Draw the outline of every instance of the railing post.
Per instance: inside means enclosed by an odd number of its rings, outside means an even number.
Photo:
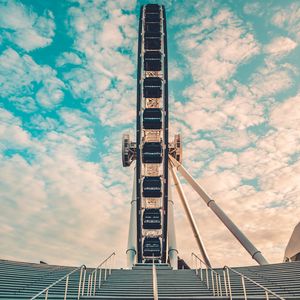
[[[69,276],[67,276],[66,279],[65,291],[64,296],[64,300],[68,299],[67,298],[68,284],[69,280]]]
[[[223,296],[222,287],[221,280],[221,276],[222,275],[218,274],[218,279],[220,291],[220,296]]]
[[[212,286],[213,294],[215,297],[215,288],[214,279],[214,275],[212,271],[210,269],[211,277],[210,275],[212,282]]]
[[[93,288],[93,283],[94,273],[92,273],[90,279],[90,285],[89,294],[91,297]]]
[[[228,284],[229,294],[230,300],[232,300],[232,293],[230,280],[229,269],[226,267],[227,280]]]
[[[62,298],[65,300],[67,299],[68,291],[69,279],[72,274],[80,271],[80,277],[78,281],[78,293],[77,297],[79,300],[80,296],[80,292],[82,277],[82,273],[83,267],[85,270],[86,266],[84,265],[82,265],[74,269],[70,272],[66,274],[39,292],[29,299],[30,300],[34,300],[39,298],[45,294],[45,295],[44,299],[47,300],[48,299],[49,291],[50,289],[60,283],[62,284],[64,280],[66,280],[65,285],[64,295]],[[74,293],[74,297],[76,298]]]
[[[95,276],[94,280],[93,295],[95,295],[96,290],[97,276],[97,268],[95,271],[95,275],[94,278]]]
[[[207,288],[209,289],[210,284],[209,286],[208,270],[207,265],[206,267],[206,278]]]
[[[87,296],[89,296],[90,290],[90,284],[91,274],[89,274],[88,279],[87,293]]]
[[[98,285],[97,280],[99,281],[99,277],[98,270],[99,270],[97,267],[96,271],[96,275],[97,281],[96,279],[95,286],[95,288],[98,288],[99,284]]]
[[[114,254],[113,254],[110,260],[110,266],[109,275],[111,275],[112,271],[114,258]]]
[[[247,296],[245,283],[244,276],[241,276],[241,280],[244,294],[244,299],[247,300]]]
[[[268,291],[265,291],[266,299],[267,300],[269,300],[269,296]]]
[[[217,274],[213,274],[215,275],[216,287],[217,292],[217,296],[219,296],[219,286],[218,275]]]
[[[104,281],[106,281],[107,277],[107,272],[106,263],[105,261],[104,268]]]
[[[111,260],[109,264],[108,275],[111,275],[111,268],[112,270],[111,266],[111,262],[112,264]]]
[[[246,290],[245,279],[253,283],[257,286],[263,289],[265,293],[266,299],[269,300],[269,295],[270,293],[273,297],[274,295],[276,299],[285,300],[285,298],[284,298],[267,288],[260,284],[243,274],[227,266],[226,266],[223,268],[227,270],[226,271],[228,279],[230,296],[230,299],[232,299],[232,292],[230,283],[230,279],[229,275],[230,271],[233,273],[237,274],[241,279],[244,295],[244,299],[247,299],[247,294]]]
[[[101,286],[102,274],[102,268],[100,268],[99,273],[99,290]]]
[[[226,273],[224,269],[223,270],[223,275],[225,290],[226,296],[228,296],[228,291],[226,277]]]
[[[200,276],[202,282],[203,280],[203,274],[202,267],[202,263],[200,260]]]
[[[85,287],[86,273],[86,269],[84,269],[84,274],[82,284],[82,291],[81,296],[85,295],[84,294]]]
[[[82,279],[83,267],[82,267],[80,272],[80,276],[79,280],[78,289],[77,300],[81,299],[80,298],[81,289]]]

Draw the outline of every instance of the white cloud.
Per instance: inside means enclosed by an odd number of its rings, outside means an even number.
[[[293,37],[298,40],[300,39],[300,6],[298,2],[295,2],[284,8],[281,7],[277,9],[277,10],[273,16],[272,19],[273,24],[285,30]]]
[[[36,95],[37,100],[42,106],[51,108],[61,102],[64,96],[64,94],[62,90],[64,87],[64,83],[56,77],[51,77],[53,78],[45,78],[43,82],[43,87],[39,89],[39,90]]]
[[[196,102],[193,102],[185,104],[178,101],[175,104],[175,110],[177,113],[177,118],[181,120],[190,126],[193,132],[196,132],[200,130],[209,130],[215,128],[222,127],[226,122],[227,118],[225,114],[221,111],[209,112],[203,109],[199,109],[199,107]],[[187,121],[186,116],[190,116]]]
[[[1,222],[15,229],[6,238],[6,243],[1,245],[3,256],[7,255],[32,261],[43,259],[50,263],[71,264],[77,264],[83,261],[88,264],[96,265],[101,259],[100,255],[106,255],[110,249],[125,248],[125,241],[121,237],[125,232],[124,224],[128,223],[127,216],[120,212],[128,205],[120,203],[112,213],[112,207],[118,196],[114,191],[108,192],[103,186],[103,181],[96,165],[85,162],[81,162],[69,155],[56,153],[55,155],[49,156],[45,154],[39,157],[39,162],[29,165],[21,157],[15,156],[9,159],[1,159],[1,199],[6,203],[4,212],[1,216]],[[66,255],[58,252],[63,248]],[[118,214],[118,218],[114,218],[114,214]],[[78,252],[78,248],[84,250]]]
[[[256,1],[249,3],[244,4],[243,11],[247,14],[258,16],[261,16],[264,12],[262,4],[259,2],[254,2]]]
[[[296,107],[299,107],[300,103],[300,94],[298,93],[297,95],[288,99],[282,103],[278,104],[272,111],[270,117],[270,124],[275,127],[279,129],[283,128],[288,129],[293,129],[298,130],[300,125],[300,114]]]
[[[99,35],[99,44],[109,48],[112,47],[120,47],[123,45],[124,41],[122,34],[118,25],[113,21],[115,20],[111,20],[105,22],[102,27],[102,31]]]
[[[179,66],[177,62],[170,62],[168,68],[169,68],[171,72],[169,73],[168,78],[170,80],[182,80],[183,78],[183,69],[180,67]]]
[[[215,4],[207,5],[212,9],[205,9],[187,21],[174,18],[172,22],[189,24],[177,33],[178,43],[183,56],[189,64],[193,81],[192,85],[184,90],[183,95],[189,100],[183,103],[175,100],[175,127],[186,131],[184,154],[184,164],[235,222],[264,254],[272,262],[281,262],[285,247],[293,227],[298,221],[296,216],[289,217],[293,210],[298,214],[299,206],[296,201],[299,194],[297,185],[299,169],[298,163],[290,164],[290,156],[299,151],[298,114],[291,110],[299,105],[298,96],[276,104],[275,97],[277,93],[284,91],[296,84],[294,78],[298,73],[296,67],[283,61],[280,65],[278,60],[296,48],[297,44],[291,38],[283,37],[275,38],[262,50],[269,55],[257,69],[250,70],[246,83],[242,83],[237,79],[232,79],[237,69],[260,51],[260,46],[252,34],[251,25],[244,23],[230,11],[219,9],[216,15],[211,15]],[[235,240],[201,202],[198,196],[185,186],[190,203],[200,228],[203,228],[203,238],[212,257],[213,262],[222,266],[225,260],[230,261],[236,265],[254,264],[252,260]],[[195,243],[186,234],[187,223],[178,211],[176,216],[178,244],[185,255],[189,255],[190,249],[197,249]],[[247,128],[265,123],[271,127],[266,133],[253,134]],[[260,6],[255,3],[243,8],[247,14],[257,14]],[[196,143],[202,138],[205,144],[207,137],[212,144],[210,149]],[[225,259],[223,254],[225,247],[229,254]],[[288,183],[290,173],[295,179]],[[181,10],[180,19],[184,14],[184,9]],[[217,246],[215,240],[219,241]]]
[[[267,60],[266,65],[258,70],[258,72],[252,75],[252,81],[250,84],[251,91],[256,95],[256,97],[270,96],[287,89],[293,84],[292,75],[296,73],[295,69],[291,65],[287,64],[277,65],[272,61]]]
[[[263,252],[271,262],[282,261],[284,250],[293,228],[298,221],[300,210],[298,198],[300,193],[298,184],[299,180],[299,160],[292,163],[289,162],[290,155],[299,150],[300,138],[298,131],[300,119],[295,110],[299,101],[299,94],[277,105],[270,111],[270,124],[275,128],[257,141],[256,145],[240,153],[223,153],[216,157],[210,164],[211,170],[206,171],[200,181],[202,185],[218,202],[250,238]],[[239,179],[258,180],[258,190],[246,185],[241,186]],[[237,245],[229,237],[230,242],[218,236],[220,243],[225,247],[230,245],[240,252]],[[235,264],[245,264],[242,258],[235,258]],[[230,168],[224,172],[216,173],[216,168]],[[205,212],[198,217],[205,221]],[[216,246],[211,245],[208,240],[208,245],[216,251]],[[214,256],[217,261],[221,261],[222,257]],[[216,238],[216,233],[210,232]],[[291,120],[285,116],[292,116]]]
[[[245,130],[228,130],[222,129],[224,130],[216,130],[214,134],[214,139],[217,145],[222,148],[236,149],[236,150],[245,148],[255,141],[256,137]]]
[[[34,111],[37,107],[33,102],[32,99],[35,92],[34,84],[42,84],[36,95],[36,100],[39,105],[49,108],[52,108],[60,102],[63,98],[63,90],[65,86],[63,82],[55,76],[57,76],[57,72],[48,66],[43,66],[39,65],[28,55],[20,55],[14,50],[9,48],[0,54],[0,76],[1,84],[0,97],[7,98],[17,105],[18,108],[22,110],[28,111],[28,109],[23,102],[30,104],[29,111]]]
[[[0,27],[4,28],[4,36],[17,45],[27,51],[30,51],[39,48],[45,47],[51,44],[54,35],[55,25],[51,11],[44,11],[44,16],[39,16],[31,9],[26,8],[24,5],[16,1],[11,0],[0,3]]]
[[[26,148],[31,156],[30,162],[26,161],[22,154],[13,154],[8,156],[1,153],[0,196],[4,209],[1,215],[1,224],[7,224],[0,230],[6,233],[5,243],[1,244],[2,258],[19,259],[33,261],[43,259],[50,263],[67,264],[77,264],[81,262],[96,265],[101,259],[99,253],[104,256],[114,249],[122,249],[125,253],[128,218],[129,207],[130,197],[124,199],[123,195],[130,195],[130,177],[127,173],[118,171],[120,167],[119,150],[101,159],[101,163],[92,163],[84,160],[83,156],[84,152],[90,150],[93,142],[91,124],[86,114],[75,110],[62,109],[58,112],[61,118],[60,124],[55,123],[51,118],[36,118],[35,122],[39,122],[42,129],[46,128],[49,132],[36,139],[23,129],[21,121],[6,110],[1,110],[0,144],[13,149]],[[63,247],[68,255],[63,255],[59,252]],[[120,140],[113,139],[114,145],[113,150]],[[84,249],[78,252],[78,248]],[[82,240],[86,241],[83,246]]]
[[[4,150],[5,148],[20,149],[25,148],[30,146],[31,144],[30,138],[27,132],[23,130],[20,121],[16,118],[8,111],[4,109],[0,108],[1,123],[0,124],[0,150]]]
[[[44,117],[41,115],[39,114],[35,114],[37,115],[33,115],[30,119],[30,123],[29,127],[32,128],[41,130],[50,131],[57,129],[59,125],[59,123],[56,119],[49,117]]]
[[[244,63],[259,52],[259,46],[251,32],[246,28],[241,20],[233,12],[221,7],[214,16],[212,10],[207,10],[207,15],[201,14],[201,18],[191,26],[182,30],[177,33],[177,41],[179,48],[187,62],[191,72],[193,84],[184,90],[183,95],[190,100],[183,104],[179,102],[175,102],[177,116],[184,124],[188,114],[188,124],[193,132],[201,130],[213,130],[217,128],[221,128],[227,125],[242,130],[252,125],[258,124],[264,121],[263,116],[263,109],[262,105],[258,104],[249,89],[239,83],[229,84],[238,67]],[[235,98],[231,101],[225,101],[227,94],[235,90],[237,92]]]
[[[243,28],[242,23],[233,13],[222,8],[215,16],[206,16],[210,19],[205,19],[201,21],[200,25],[195,25],[188,29],[178,34],[178,42],[188,61],[190,66],[194,81],[199,81],[205,84],[209,84],[223,80],[229,79],[234,73],[239,65],[258,52],[259,48],[252,34],[248,32]],[[210,33],[206,34],[209,29]]]
[[[74,97],[91,100],[88,106],[90,112],[95,116],[99,117],[102,124],[112,126],[132,122],[135,114],[128,113],[135,103],[135,97],[134,93],[135,81],[133,75],[135,70],[134,66],[135,60],[132,55],[136,50],[136,37],[137,33],[136,26],[136,16],[123,12],[124,8],[130,10],[135,6],[135,1],[122,1],[122,3],[112,2],[107,2],[103,5],[98,3],[85,3],[80,7],[72,7],[69,9],[70,21],[70,34],[75,37],[74,47],[84,58],[84,62],[80,68],[75,68],[69,72],[64,74],[64,78],[68,82]]]
[[[67,65],[65,64],[81,65],[82,63],[82,61],[80,57],[76,54],[72,52],[64,52],[57,58],[56,62],[56,66],[61,67]]]
[[[238,164],[238,159],[237,154],[230,152],[225,152],[220,155],[214,160],[212,162],[209,167],[210,169],[211,170],[215,172],[218,171],[218,168],[225,169],[231,169]]]
[[[20,96],[10,96],[8,99],[9,101],[13,103],[14,107],[19,110],[24,112],[29,113],[33,112],[37,110],[37,105],[35,99],[31,98],[33,97],[25,96],[26,97]]]
[[[1,243],[1,253],[7,258],[35,261],[41,258],[51,263],[72,264],[86,263],[95,265],[110,251],[117,249],[123,259],[125,251],[133,168],[121,169],[121,127],[131,126],[135,116],[135,85],[136,17],[122,11],[134,9],[135,1],[110,1],[106,3],[81,1],[81,5],[74,5],[69,11],[70,22],[68,27],[74,42],[74,52],[65,52],[55,61],[64,73],[65,85],[57,77],[56,72],[49,67],[37,65],[29,55],[21,55],[10,49],[0,55],[2,88],[0,94],[22,110],[32,112],[40,106],[55,107],[60,101],[66,85],[75,98],[87,100],[88,113],[73,109],[58,109],[57,120],[45,114],[33,114],[30,125],[45,132],[36,139],[23,128],[20,120],[5,110],[1,109],[0,145],[4,145],[0,159],[0,197],[7,202],[5,213],[0,216],[6,243]],[[298,202],[299,162],[290,163],[290,157],[299,147],[299,117],[295,109],[300,104],[298,95],[275,105],[272,95],[293,85],[292,76],[296,74],[293,66],[286,64],[277,65],[274,56],[288,53],[293,46],[292,42],[275,39],[263,48],[271,55],[250,77],[249,87],[233,79],[239,67],[257,54],[260,47],[255,39],[251,28],[228,9],[221,9],[217,3],[202,3],[194,0],[193,17],[185,18],[186,6],[174,4],[176,9],[170,5],[170,15],[176,13],[172,23],[180,22],[183,29],[177,35],[185,62],[191,70],[193,84],[182,92],[187,101],[170,101],[171,131],[182,131],[184,140],[184,163],[216,201],[272,262],[281,261],[285,245],[300,212]],[[214,265],[254,263],[219,221],[190,189],[184,184],[191,205]],[[178,246],[181,258],[189,258],[191,249],[198,251],[188,232],[188,225],[175,199]],[[270,110],[270,125],[273,129],[262,135],[250,134],[247,127],[267,122],[266,109]],[[109,135],[98,141],[95,130],[95,116],[103,125],[110,126]],[[45,36],[52,35],[46,19],[40,19],[39,31]],[[42,86],[35,101],[32,86],[37,84]],[[100,143],[98,162],[89,162],[91,154],[96,155]],[[179,69],[174,74],[177,79],[186,74]],[[19,154],[5,154],[10,147]],[[115,33],[111,40],[107,38],[107,33]],[[22,148],[29,152],[27,157],[21,152]],[[62,248],[69,256],[61,256]],[[241,185],[242,179],[250,183]],[[258,182],[254,187],[251,181]]]
[[[264,47],[264,51],[269,54],[277,56],[281,56],[286,54],[288,53],[297,47],[297,43],[291,39],[287,37],[276,37],[278,38],[274,38],[270,43]]]
[[[239,130],[243,130],[251,126],[260,124],[265,121],[264,114],[264,105],[258,102],[257,96],[246,86],[242,85],[235,81],[233,81],[233,85],[236,91],[236,93],[232,100],[228,101],[225,101],[221,107],[222,111],[228,116],[228,124],[234,128]]]

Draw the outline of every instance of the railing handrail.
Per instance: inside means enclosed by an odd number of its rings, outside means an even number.
[[[193,252],[191,253],[193,259],[193,256],[200,261],[200,277],[201,281],[205,283],[205,284],[208,289],[212,288],[213,294],[215,296],[223,296],[221,281],[221,277],[219,273],[213,270],[211,266],[210,266],[205,262],[197,255]],[[203,263],[205,267],[206,275],[205,282],[204,279],[202,266],[202,262]],[[197,276],[198,274],[197,264],[196,262],[196,266],[195,270]],[[208,270],[210,271],[210,276],[212,278],[209,280],[209,275]],[[209,282],[210,280],[212,281],[210,282]]]
[[[60,282],[69,276],[77,271],[82,269],[82,267],[85,271],[86,267],[84,264],[82,265],[81,266],[74,269],[70,272],[65,275],[57,280],[56,281],[45,288],[40,292],[31,298],[29,299],[31,300],[35,299],[41,295],[45,292],[49,290],[58,283]]]
[[[91,296],[96,294],[96,288],[100,289],[102,282],[102,270],[104,270],[104,281],[108,280],[107,279],[107,272],[109,276],[110,275],[112,271],[112,262],[110,267],[107,267],[106,264],[111,259],[117,254],[113,252],[105,259],[89,274],[88,278],[87,293],[86,291],[87,296]],[[82,296],[84,293],[84,287],[82,290]],[[85,286],[85,279],[84,277],[84,283],[83,283]],[[98,269],[99,271],[99,276],[98,273]]]
[[[158,300],[158,291],[157,274],[156,267],[153,259],[152,266],[152,274],[153,290],[153,298],[154,300]]]
[[[116,255],[114,251],[113,253],[112,253],[103,261],[90,273],[92,274],[96,271],[105,263],[113,256]]]
[[[196,257],[200,262],[201,260],[201,264],[202,263],[209,269],[214,273],[219,276],[220,274],[212,269],[212,267],[211,267],[207,264],[193,252],[192,251],[192,256]]]
[[[225,270],[227,269],[233,272],[234,273],[238,274],[239,276],[244,278],[249,281],[253,283],[261,288],[266,292],[266,291],[276,297],[282,300],[284,300],[286,299],[282,297],[276,293],[260,284],[243,274],[234,269],[229,267],[225,265],[223,268]]]

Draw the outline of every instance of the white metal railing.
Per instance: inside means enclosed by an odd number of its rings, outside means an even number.
[[[91,296],[96,294],[96,288],[100,289],[102,282],[102,281],[106,281],[108,276],[112,273],[112,269],[114,265],[115,259],[115,252],[114,252],[110,255],[95,268],[89,275],[87,281],[87,287],[86,294],[87,296]],[[82,297],[84,294],[85,280],[86,274],[84,274],[83,286],[82,291]]]
[[[56,281],[31,298],[29,299],[31,300],[36,299],[44,294],[45,294],[45,298],[43,299],[47,300],[48,298],[49,290],[56,285],[61,282],[65,279],[66,280],[64,294],[64,298],[62,299],[66,300],[67,298],[68,293],[69,281],[70,276],[80,271],[80,274],[78,288],[77,299],[79,300],[81,294],[82,280],[83,272],[85,275],[86,271],[86,267],[85,265],[81,265],[81,266],[73,270]]]
[[[156,267],[154,261],[154,260],[153,258],[152,265],[152,274],[153,290],[153,298],[154,300],[158,300],[158,291],[157,274]]]
[[[241,285],[243,292],[244,299],[247,300],[248,296],[245,280],[252,283],[263,290],[265,295],[265,299],[269,300],[269,296],[275,296],[277,299],[284,300],[286,299],[284,298],[250,278],[243,274],[227,266],[224,266],[223,271],[223,276],[222,276],[210,267],[200,258],[194,253],[192,253],[192,265],[195,270],[196,274],[200,276],[201,281],[205,284],[207,288],[212,290],[214,296],[223,296],[224,293],[231,300],[233,299],[233,290],[231,286],[230,272],[234,273],[240,277]]]
[[[215,271],[209,266],[200,258],[194,253],[192,253],[191,256],[192,260],[192,264],[195,270],[196,274],[196,275],[200,275],[200,277],[201,281],[205,284],[207,288],[212,290],[214,296],[223,296],[222,289],[221,278],[220,274]]]
[[[266,300],[269,300],[269,295],[275,296],[278,299],[285,300],[285,298],[284,298],[267,288],[253,280],[241,273],[227,266],[224,266],[223,271],[224,284],[226,293],[226,296],[229,296],[230,300],[234,299],[233,298],[231,284],[230,275],[230,271],[240,276],[242,287],[243,289],[244,299],[247,300],[248,297],[247,292],[245,281],[245,279],[250,282],[261,288],[264,291]]]

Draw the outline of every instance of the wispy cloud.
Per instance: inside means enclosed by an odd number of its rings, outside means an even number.
[[[1,156],[1,180],[0,197],[5,208],[1,218],[1,223],[10,228],[3,251],[7,253],[12,253],[7,249],[13,249],[14,257],[36,261],[38,257],[53,263],[72,264],[77,264],[79,260],[95,265],[109,250],[107,244],[115,248],[124,247],[122,238],[118,238],[125,234],[121,230],[127,222],[128,215],[121,214],[127,207],[129,200],[124,201],[121,196],[125,191],[123,187],[121,194],[119,188],[108,189],[104,186],[106,174],[98,164],[85,161],[81,157],[85,148],[90,148],[90,125],[80,112],[64,110],[60,112],[63,122],[57,130],[50,132],[41,140],[37,140],[21,128],[20,120],[4,110],[1,113],[1,119],[6,118],[6,130],[2,125],[1,130],[5,139],[1,135],[1,141],[5,143],[7,149],[11,148],[26,147],[33,157],[29,163],[21,153],[10,156],[5,156],[5,148]],[[58,248],[64,248],[69,254],[58,257]],[[82,240],[89,241],[86,245],[82,245]],[[39,244],[39,251],[32,250]],[[117,213],[118,221],[113,221]],[[110,241],[113,233],[115,241]],[[22,243],[26,240],[30,240],[30,243]],[[112,163],[117,164],[115,157]],[[74,249],[82,248],[82,252]],[[9,135],[10,141],[6,140]],[[95,253],[90,257],[91,252]]]
[[[52,263],[71,264],[86,263],[96,265],[100,259],[113,250],[117,250],[124,265],[132,182],[133,167],[124,170],[121,165],[121,135],[127,129],[134,133],[138,10],[136,1],[72,1],[51,11],[33,2],[31,6],[15,1],[1,1],[1,18],[0,89],[1,104],[0,147],[0,196],[5,213],[1,215],[1,229],[5,242],[1,244],[1,252],[5,258],[36,261],[40,258]],[[297,29],[297,4],[281,6],[259,2],[246,2],[242,12],[230,3],[223,4],[219,1],[194,1],[188,6],[184,2],[166,1],[169,30],[170,85],[170,140],[175,132],[181,131],[184,143],[184,164],[203,186],[272,262],[281,261],[286,243],[300,212],[297,200],[299,193],[299,117],[295,108],[299,106],[299,63],[294,58],[299,53]],[[252,260],[193,191],[184,183],[185,190],[214,264],[253,264]],[[177,196],[175,202],[178,248],[182,257],[189,258],[191,249],[197,250]]]
[[[65,86],[63,82],[56,77],[57,72],[48,66],[42,66],[38,64],[28,54],[21,55],[11,48],[9,48],[0,54],[0,72],[1,86],[0,97],[6,98],[11,101],[17,103],[18,108],[27,111],[32,111],[37,109],[37,105],[48,108],[52,108],[58,104],[62,99],[64,95],[63,90]],[[35,89],[35,85],[42,85],[39,89]],[[35,98],[36,103],[32,100]]]
[[[284,174],[297,172],[297,164],[288,165],[291,155],[298,151],[299,143],[298,136],[293,129],[283,130],[284,124],[297,124],[297,115],[290,121],[287,117],[298,96],[293,97],[282,104],[276,104],[277,95],[297,86],[296,76],[299,68],[284,59],[297,47],[297,43],[290,37],[277,36],[265,45],[256,39],[251,24],[244,22],[230,9],[221,7],[214,3],[206,6],[201,12],[188,20],[189,27],[184,27],[177,34],[179,48],[191,71],[193,84],[186,87],[182,94],[188,99],[184,103],[175,97],[175,108],[177,127],[187,134],[186,141],[184,162],[202,184],[246,233],[263,251],[271,261],[281,261],[286,243],[293,227],[297,222],[297,217],[289,219],[291,209],[299,210],[294,198],[297,193],[293,182],[289,183]],[[235,257],[235,264],[243,264],[246,260],[240,247],[218,222],[210,212],[201,207],[200,199],[186,186],[193,210],[196,214],[200,228],[205,228],[203,235],[213,259],[221,265],[223,249],[232,247],[226,258]],[[195,244],[184,237],[182,228],[187,225],[178,212],[179,242],[195,249]],[[246,78],[241,71],[250,60],[262,56],[261,64],[252,64]],[[261,9],[259,3],[248,3],[244,9],[247,14],[252,14]],[[286,228],[279,228],[274,217],[279,211]],[[172,21],[176,24],[185,23],[185,19],[175,17]],[[268,124],[268,131],[256,132],[263,124]],[[205,145],[211,142],[210,147],[203,148],[198,139],[205,139]],[[277,183],[282,179],[286,187],[274,188]],[[288,208],[285,212],[281,211],[282,207]],[[219,246],[211,242],[218,240]],[[272,224],[273,228],[268,228],[268,224]],[[215,232],[215,228],[219,228],[219,232]],[[278,231],[278,237],[273,233]],[[285,29],[289,26],[282,25]],[[246,263],[252,263],[250,259]]]
[[[293,37],[298,40],[300,39],[300,6],[298,2],[295,2],[291,4],[284,8],[279,7],[277,8],[277,12],[273,15],[272,20],[273,24],[279,27],[284,30],[288,33]]]
[[[55,31],[55,26],[54,17],[51,11],[47,10],[44,11],[43,15],[39,15],[35,13],[32,7],[30,8],[17,1],[11,0],[5,0],[0,2],[0,27],[4,28],[3,34],[3,38],[8,40],[27,51],[31,51],[36,49],[45,47],[51,44]]]
[[[270,44],[266,45],[264,48],[265,52],[272,55],[279,56],[285,55],[297,47],[297,43],[291,39],[287,37],[279,37],[273,39]]]

